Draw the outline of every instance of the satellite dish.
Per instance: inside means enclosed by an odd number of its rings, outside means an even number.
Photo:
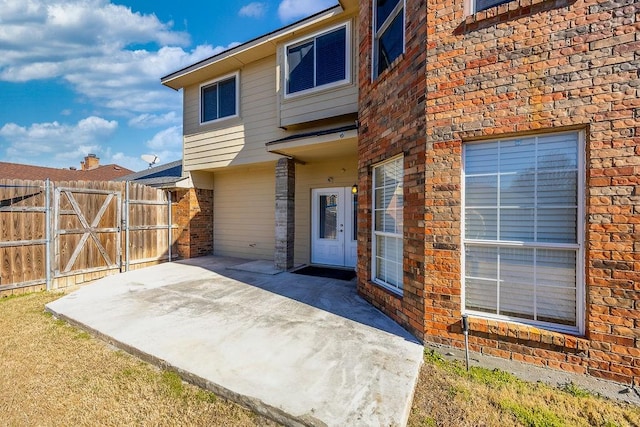
[[[151,154],[145,154],[141,156],[142,160],[148,163],[150,169],[154,165],[160,161],[158,160],[160,160],[158,156]]]

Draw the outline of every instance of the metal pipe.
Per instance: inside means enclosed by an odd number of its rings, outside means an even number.
[[[172,206],[172,200],[171,191],[167,191],[168,209],[168,254],[169,262],[172,262]]]
[[[50,179],[47,178],[45,181],[45,241],[46,239],[45,248],[45,266],[46,288],[47,292],[51,290],[51,213],[50,186]]]
[[[130,182],[126,180],[125,185],[125,208],[124,217],[123,221],[125,229],[125,255],[126,271],[129,271],[130,265],[130,243],[129,224],[130,202]]]
[[[469,344],[468,339],[469,327],[468,318],[467,314],[463,314],[462,317],[462,327],[464,336],[465,346],[465,348],[466,370],[469,371]]]

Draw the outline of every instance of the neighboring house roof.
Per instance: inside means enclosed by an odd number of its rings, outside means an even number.
[[[182,171],[182,160],[179,160],[162,165],[161,165],[120,177],[114,181],[129,181],[154,187],[163,188],[174,187],[178,181],[183,180]]]
[[[340,0],[336,5],[296,22],[241,44],[170,74],[161,78],[161,84],[176,90],[207,79],[213,74],[225,73],[239,68],[246,64],[274,54],[276,50],[276,44],[283,39],[290,36],[296,31],[313,26],[345,11],[357,8],[358,4],[357,0]]]
[[[44,180],[49,179],[53,181],[75,181],[79,180],[86,181],[110,181],[121,176],[134,172],[130,170],[115,164],[110,164],[96,167],[89,170],[77,170],[45,167],[14,163],[0,162],[0,179]]]

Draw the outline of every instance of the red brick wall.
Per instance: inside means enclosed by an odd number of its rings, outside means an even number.
[[[466,140],[569,129],[582,129],[587,136],[586,159],[586,337],[577,337],[514,324],[476,319],[471,320],[471,348],[484,353],[593,375],[640,385],[640,203],[640,3],[629,0],[542,1],[538,0],[516,0],[465,18],[463,0],[428,0],[428,16],[426,130],[426,214],[425,335],[426,340],[458,346],[463,345],[460,330],[460,190],[462,145]]]
[[[176,203],[173,204],[173,210],[172,214],[174,221],[178,226],[178,235],[176,243],[178,253],[181,258],[189,258],[213,254],[213,190],[199,189],[176,190]]]
[[[423,322],[425,257],[424,251],[425,209],[424,197],[425,139],[425,75],[426,11],[424,1],[407,0],[406,8],[407,24],[405,53],[395,60],[392,66],[372,81],[371,74],[371,18],[372,0],[361,0],[359,21],[359,79],[360,83],[358,165],[359,174],[358,243],[358,291],[362,296],[417,336],[422,339],[424,328]],[[399,154],[404,154],[404,289],[402,298],[371,282],[371,202],[372,166]]]

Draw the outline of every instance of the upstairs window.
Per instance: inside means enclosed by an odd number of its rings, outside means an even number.
[[[389,67],[392,62],[404,52],[404,29],[405,25],[404,14],[404,0],[374,0],[374,14],[373,33],[374,35],[373,76],[376,77]]]
[[[473,8],[474,12],[479,12],[501,4],[508,2],[512,0],[472,0],[473,4]]]
[[[295,94],[316,88],[329,86],[349,82],[349,26],[345,24],[339,27],[292,44],[286,47],[286,94]]]
[[[215,81],[207,83],[201,86],[201,123],[206,123],[225,118],[238,116],[238,86],[237,81],[238,75],[236,74],[231,76],[227,76]]]

